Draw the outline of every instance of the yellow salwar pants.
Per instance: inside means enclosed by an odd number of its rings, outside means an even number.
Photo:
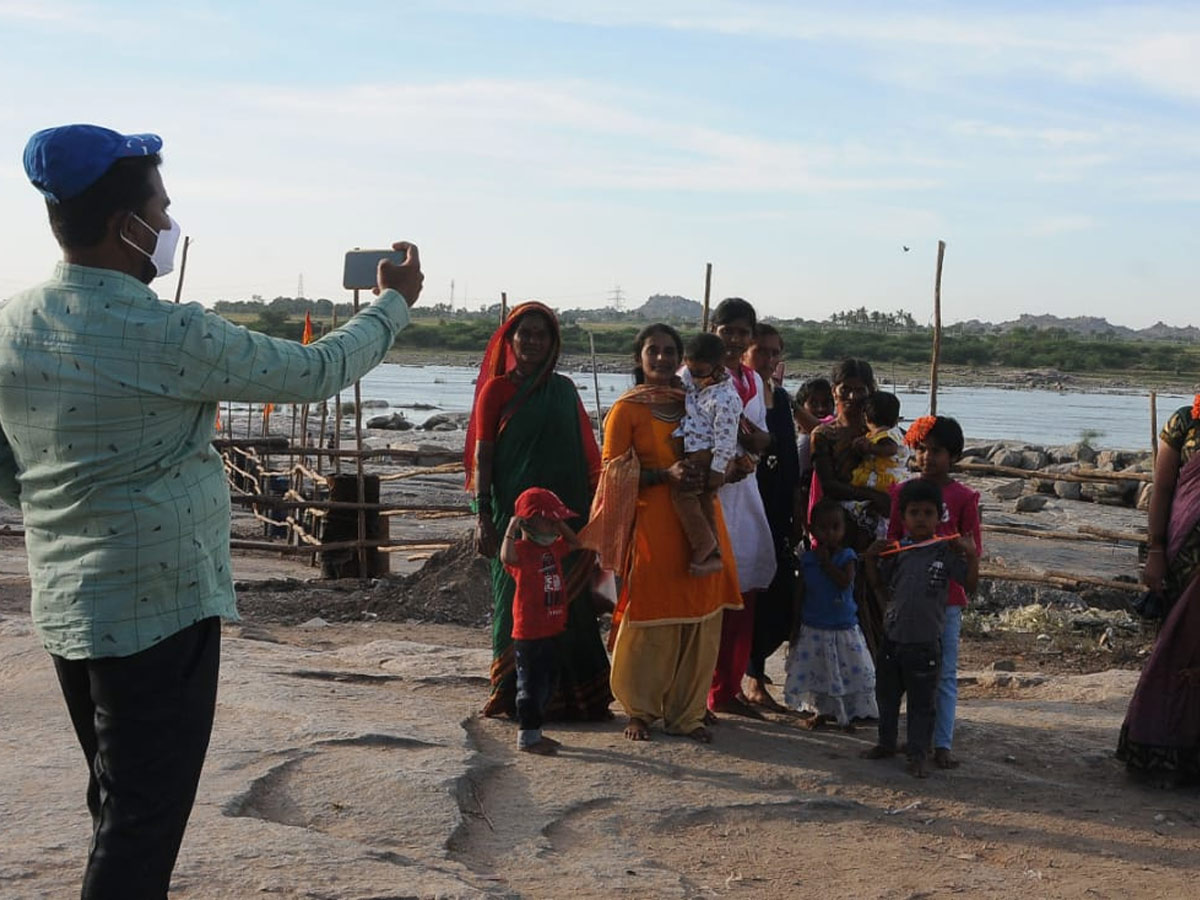
[[[688,734],[703,725],[707,696],[720,645],[723,612],[719,610],[705,619],[683,623],[630,625],[628,620],[622,622],[614,648],[610,681],[612,692],[630,718],[637,718],[649,724],[662,718],[667,734]]]

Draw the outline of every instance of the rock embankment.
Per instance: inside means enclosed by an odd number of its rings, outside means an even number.
[[[1150,453],[1109,449],[1099,450],[1085,442],[1049,447],[1005,441],[968,445],[963,454],[964,468],[971,472],[971,464],[984,464],[997,468],[993,474],[1004,475],[1003,470],[1021,470],[1021,474],[991,488],[992,495],[999,500],[1014,501],[1014,512],[1036,512],[1043,508],[1048,497],[1095,503],[1111,506],[1144,509],[1148,506],[1153,463]]]

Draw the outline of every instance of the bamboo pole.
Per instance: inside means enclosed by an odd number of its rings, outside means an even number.
[[[315,500],[304,498],[290,498],[258,493],[238,494],[230,496],[231,503],[241,505],[258,505],[266,507],[324,510],[352,510],[363,509],[369,511],[387,512],[420,511],[438,511],[469,512],[469,504],[431,504],[427,503],[413,504],[375,503],[347,501]]]
[[[941,284],[944,255],[946,243],[939,239],[938,244],[934,297],[934,325],[933,346],[930,381],[930,399],[929,410],[931,416],[936,416],[937,412],[938,370],[939,365],[942,330],[941,317]]]
[[[383,551],[418,548],[444,548],[452,545],[448,542],[434,542],[426,540],[403,542],[373,540],[363,541],[342,541],[323,544],[290,545],[270,542],[239,539],[232,539],[229,543],[230,549],[266,551],[284,554],[310,554],[314,552],[329,552],[337,550],[376,549]],[[281,523],[271,522],[277,526]]]
[[[1156,391],[1151,390],[1149,394],[1150,416],[1150,437],[1152,462],[1156,462],[1158,449],[1157,403],[1157,398]]]
[[[180,304],[185,275],[189,249],[191,240],[189,236],[184,236],[181,261],[174,301],[175,304]]]
[[[1139,593],[1143,590],[1142,586],[1133,582],[1120,581],[1085,575],[1053,571],[1039,572],[1018,571],[994,566],[981,566],[979,574],[981,578],[1030,583],[1044,584],[1059,587],[1077,587],[1081,585],[1094,586],[1134,593]]]
[[[1125,541],[1136,543],[1148,543],[1148,535],[1141,533],[1126,532],[1111,530],[1089,525],[1079,525],[1078,532],[1094,535],[1098,537],[1110,540]]]
[[[603,436],[603,426],[600,393],[594,336],[594,332],[589,331],[589,340],[596,407],[597,422],[597,428],[601,430]]]
[[[500,322],[501,326],[506,321],[508,308],[507,301],[507,296],[506,292],[501,292]]]
[[[1144,536],[1122,534],[1119,538],[1111,535],[1095,534],[1083,531],[1071,532],[1026,528],[1016,526],[984,523],[981,527],[984,532],[990,533],[1032,537],[1042,539],[1073,541],[1111,543],[1122,540],[1136,542],[1140,540],[1144,540]]]
[[[1069,472],[1053,472],[1045,470],[1029,470],[987,463],[959,462],[953,465],[953,470],[978,475],[996,475],[1050,481],[1069,481],[1085,483],[1103,482],[1107,483],[1127,481],[1142,482],[1152,482],[1153,474],[1138,472],[1114,472],[1076,469]]]
[[[338,391],[335,396],[334,419],[331,445],[334,450],[340,450],[341,391]],[[324,430],[328,403],[327,400],[322,409],[321,428],[321,440],[324,441]],[[336,329],[337,325],[337,317],[336,306],[334,306],[331,316],[331,330]],[[334,474],[341,474],[340,457],[334,456]],[[318,471],[320,471],[320,457],[318,457]]]
[[[712,276],[712,263],[706,263],[705,284],[701,328],[701,332],[707,332],[708,328],[710,309],[711,286]]]
[[[358,549],[358,577],[366,577],[371,574],[368,570],[368,548],[362,544],[366,539],[366,511],[363,507],[366,499],[365,492],[363,449],[361,379],[356,379],[354,383],[356,460],[356,479],[359,508],[357,518],[357,532],[360,545]],[[353,309],[355,314],[359,312],[360,298],[359,289],[354,289],[353,294]]]

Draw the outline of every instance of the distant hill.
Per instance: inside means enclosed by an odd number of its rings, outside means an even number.
[[[1044,330],[1060,329],[1070,334],[1087,337],[1109,337],[1120,340],[1148,340],[1182,342],[1194,342],[1200,340],[1200,329],[1190,326],[1180,328],[1166,325],[1160,321],[1148,328],[1136,330],[1125,326],[1115,325],[1100,317],[1082,316],[1064,318],[1052,315],[1035,315],[1023,314],[1016,319],[996,324],[975,319],[948,326],[948,331],[984,334],[1003,334],[1019,329]]]
[[[649,297],[645,303],[632,311],[633,315],[646,320],[667,321],[700,322],[703,310],[702,303],[680,296],[668,295],[654,295]]]

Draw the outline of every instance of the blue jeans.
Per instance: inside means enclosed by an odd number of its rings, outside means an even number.
[[[555,666],[555,638],[543,638],[530,640],[516,639],[514,645],[516,676],[516,707],[518,722],[518,747],[525,747],[535,744],[540,740],[544,709],[550,698],[554,686]]]
[[[957,695],[957,664],[963,607],[950,605],[946,609],[946,617],[941,640],[942,648],[940,676],[936,696],[936,710],[933,745],[935,749],[951,749],[953,740]]]

